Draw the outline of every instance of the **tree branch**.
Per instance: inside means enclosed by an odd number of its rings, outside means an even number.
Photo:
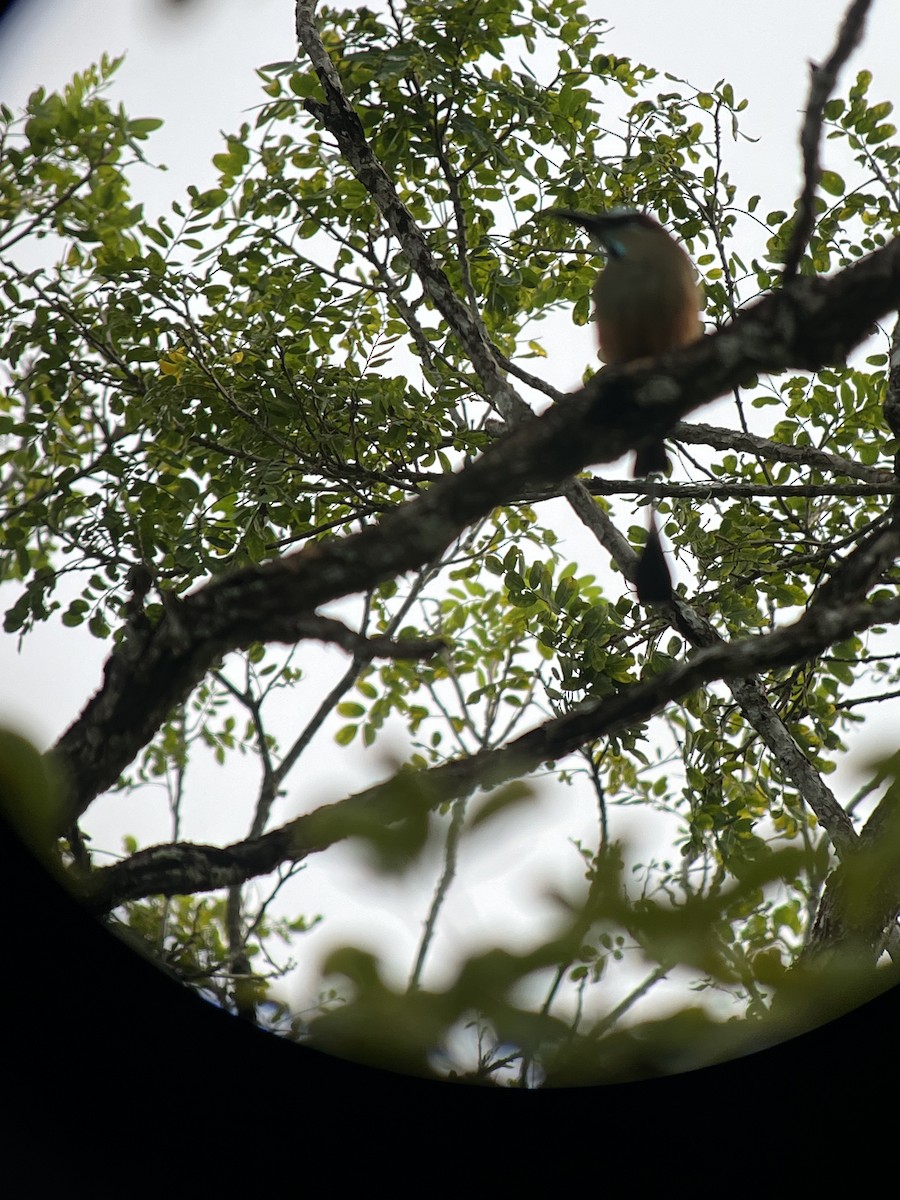
[[[389,781],[305,815],[265,835],[223,848],[188,844],[150,847],[115,865],[98,870],[87,883],[85,901],[94,912],[102,913],[124,902],[152,894],[183,894],[226,887],[269,872],[286,860],[298,861],[352,835],[368,835],[405,820],[414,820],[447,802],[501,784],[578,750],[582,744],[617,733],[647,719],[667,705],[715,679],[745,678],[765,670],[792,665],[813,658],[830,644],[871,627],[900,621],[900,598],[875,605],[854,601],[835,608],[823,604],[811,607],[796,623],[776,632],[700,649],[688,660],[602,700],[588,702],[575,711],[546,722],[501,749],[478,754],[414,774],[402,772]],[[900,535],[894,534],[894,554],[900,547]]]
[[[834,49],[824,65],[810,64],[811,76],[810,90],[800,140],[803,161],[804,183],[798,202],[792,235],[786,252],[783,278],[786,283],[796,275],[801,258],[815,225],[814,201],[820,173],[819,162],[819,145],[825,106],[834,88],[839,71],[861,39],[871,0],[854,0],[845,15]]]
[[[887,468],[872,467],[816,447],[777,442],[748,432],[698,423],[679,422],[672,428],[669,441],[707,445],[717,450],[733,450],[771,461],[791,464],[829,474],[860,480],[875,485],[893,481]]]
[[[361,663],[376,658],[405,659],[417,660],[431,657],[447,648],[446,640],[438,638],[395,639],[389,636],[364,636],[337,620],[313,614],[299,614],[295,620],[297,637],[289,640],[313,639],[336,645],[355,656]]]
[[[760,485],[753,483],[727,483],[712,481],[649,482],[645,479],[621,480],[592,477],[578,480],[591,496],[638,495],[684,499],[699,502],[718,499],[757,498],[861,498],[900,495],[900,484],[893,480],[878,484],[839,485],[833,484]],[[552,498],[561,493],[545,491],[524,494],[519,499],[531,503]]]
[[[480,320],[457,296],[446,275],[436,264],[428,244],[408,210],[399,197],[393,183],[369,145],[362,125],[345,92],[339,75],[320,38],[315,19],[316,0],[296,0],[296,27],[298,39],[316,73],[325,95],[325,103],[307,100],[305,107],[334,137],[345,160],[374,200],[421,282],[426,295],[448,322],[458,337],[489,397],[506,418],[517,412],[530,414],[530,408],[506,381]]]

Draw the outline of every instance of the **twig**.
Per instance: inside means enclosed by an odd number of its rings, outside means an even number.
[[[803,161],[804,183],[798,202],[792,233],[786,252],[782,278],[786,284],[797,274],[800,261],[815,225],[814,201],[820,175],[819,158],[819,145],[825,106],[834,88],[839,71],[861,39],[871,0],[854,0],[844,17],[835,47],[823,66],[810,63],[811,77],[810,88],[800,140]]]

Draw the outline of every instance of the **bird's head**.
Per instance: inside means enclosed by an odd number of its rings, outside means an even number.
[[[602,214],[594,214],[561,208],[548,210],[548,215],[574,224],[585,230],[597,246],[612,258],[623,258],[630,254],[634,248],[661,236],[667,240],[669,236],[657,221],[643,213],[633,209],[617,208]]]

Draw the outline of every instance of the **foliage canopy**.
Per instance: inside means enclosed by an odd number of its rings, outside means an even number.
[[[883,331],[854,367],[842,360],[875,319],[897,309],[898,287],[885,271],[869,287],[873,311],[813,284],[889,253],[900,210],[897,134],[865,71],[819,112],[833,158],[820,174],[794,279],[781,277],[805,211],[786,195],[774,212],[731,180],[725,160],[746,105],[724,81],[703,90],[612,53],[613,40],[580,0],[438,0],[339,11],[299,0],[302,58],[261,68],[262,103],[213,159],[219,182],[148,221],[130,184],[156,120],[132,119],[105,99],[118,62],[105,59],[56,95],[35,91],[22,117],[0,109],[0,283],[3,300],[0,491],[7,636],[32,636],[52,616],[109,644],[103,688],[55,747],[64,793],[56,829],[63,868],[94,910],[156,952],[180,977],[243,1015],[362,1060],[483,1080],[611,1079],[672,1070],[732,1052],[760,1028],[779,994],[801,1003],[826,958],[868,977],[890,940],[900,903],[893,822],[897,761],[883,763],[867,791],[843,805],[826,784],[868,702],[896,691],[898,656],[882,633],[897,621],[897,411]],[[584,242],[564,243],[546,209],[624,206],[653,212],[690,250],[705,288],[707,331],[746,330],[728,376],[708,382],[716,343],[642,371],[587,372],[579,409],[561,395],[572,373],[557,348],[567,316],[586,325],[597,261]],[[471,830],[568,784],[599,812],[595,842],[562,849],[586,883],[561,901],[558,934],[522,953],[498,947],[467,959],[450,987],[427,989],[427,954]],[[335,952],[315,1014],[294,1017],[278,997],[278,938],[297,948],[316,918],[270,916],[271,899],[309,859],[349,836],[369,843],[383,871],[404,871],[435,838],[444,853],[408,990],[392,989],[374,957],[353,946]],[[673,605],[640,606],[631,591],[648,489],[588,472],[606,435],[611,459],[646,434],[631,392],[656,371],[681,383],[666,423],[676,466],[659,491],[660,520],[681,580]],[[379,746],[401,725],[410,751],[388,782],[279,826],[272,814],[329,737],[339,747]],[[189,765],[210,751],[219,763],[251,755],[259,768],[243,840],[225,848],[185,843],[179,832],[192,799]],[[84,838],[92,801],[110,787],[141,804],[162,783],[172,812],[171,845],[142,849],[128,836],[115,866],[100,866]],[[672,971],[727,1008],[690,1004],[670,1018],[640,1021],[640,1001]],[[621,843],[620,818],[633,807],[665,817],[666,851],[639,863]],[[347,658],[300,727],[282,718],[323,689],[304,667],[304,638],[339,645]],[[764,296],[797,307],[761,340],[737,315]],[[674,423],[698,402],[728,393],[725,425]],[[809,326],[849,330],[832,357],[816,361]],[[571,466],[540,437],[568,413]],[[467,1024],[479,1033],[475,1061],[453,1049]],[[642,973],[625,994],[609,981],[629,965]],[[315,609],[354,594],[340,621]],[[552,401],[548,424],[529,420]]]

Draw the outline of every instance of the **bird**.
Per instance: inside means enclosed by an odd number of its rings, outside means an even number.
[[[614,209],[601,215],[555,207],[549,214],[583,228],[608,259],[593,287],[593,317],[597,331],[599,355],[609,367],[644,358],[652,358],[696,341],[702,334],[702,293],[691,258],[655,218],[634,209]],[[659,539],[651,498],[649,536],[637,565],[635,580],[638,597],[643,602],[666,602],[672,599],[671,579]],[[637,449],[633,473],[636,478],[666,471],[669,462],[664,443],[657,440]]]
[[[574,223],[585,230],[608,258],[593,287],[594,315],[600,356],[608,366],[624,364],[640,358],[652,358],[696,341],[704,331],[701,320],[702,294],[691,259],[658,221],[644,213],[630,209],[616,209],[597,215],[561,208],[549,210],[554,217]],[[669,462],[662,441],[638,449],[634,469],[635,478],[665,470]]]

